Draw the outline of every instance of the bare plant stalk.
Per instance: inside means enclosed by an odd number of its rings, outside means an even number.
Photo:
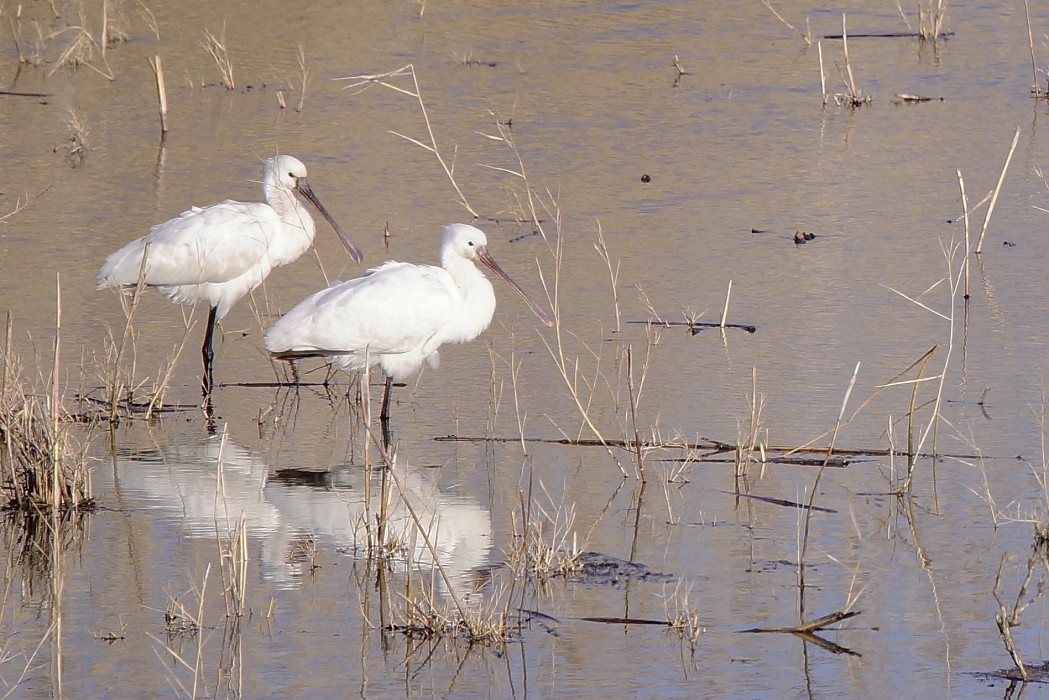
[[[848,78],[848,85],[850,93],[854,101],[859,97],[857,92],[849,58],[847,40],[846,17],[843,12],[842,19],[842,36],[845,65]]]
[[[53,536],[58,537],[57,518],[61,504],[62,480],[60,439],[59,408],[60,338],[61,334],[61,294],[60,273],[56,273],[56,325],[54,342],[53,346],[54,350],[51,384],[51,399],[50,414],[52,423],[51,427],[52,453],[52,481],[51,485],[52,495],[51,509],[54,529]],[[61,551],[60,545],[56,541],[54,552]]]
[[[817,42],[817,48],[819,63],[822,100],[822,104],[825,108],[828,101],[828,93],[826,87],[825,73],[821,42]]]
[[[226,44],[225,30],[226,26],[225,21],[221,32],[218,37],[205,28],[205,41],[200,42],[202,46],[213,59],[219,71],[225,87],[229,90],[235,90],[233,67]]]
[[[629,345],[626,350],[629,407],[631,423],[633,428],[635,467],[635,477],[644,484],[647,480],[645,475],[641,440],[638,429],[636,410],[640,397],[635,395],[632,350]]]
[[[730,280],[728,284],[725,302],[721,319],[720,326],[723,330],[725,328],[731,294],[732,284],[732,280]]]
[[[479,215],[469,203],[456,181],[454,173],[454,164],[449,165],[439,150],[431,122],[421,93],[413,63],[396,70],[381,74],[352,76],[340,79],[354,81],[344,88],[354,90],[354,95],[374,85],[380,85],[417,99],[428,135],[428,143],[391,130],[390,133],[406,140],[434,154],[443,170],[459,197],[459,203],[474,217],[478,219]],[[410,75],[414,90],[405,89],[392,84],[389,80],[404,75]]]
[[[787,27],[800,35],[806,43],[806,45],[811,45],[812,41],[811,31],[807,33],[801,31],[786,21],[771,4],[771,0],[762,0],[762,2],[774,15],[779,21]]]
[[[805,558],[809,536],[811,516],[814,511],[813,507],[816,495],[819,491],[819,483],[830,461],[838,432],[848,421],[843,420],[846,407],[857,378],[860,363],[857,363],[846,391],[839,411],[839,415],[832,433],[825,460],[818,471],[813,483],[804,515],[804,526],[801,541],[798,565],[799,589],[804,591],[804,578]]]
[[[964,239],[965,259],[963,265],[963,294],[965,299],[968,299],[970,295],[969,290],[970,264],[969,265],[970,239],[970,226],[969,211],[963,177],[960,169],[956,170],[958,179],[963,209]]]
[[[150,245],[148,241],[143,250],[143,254],[139,272],[139,276],[134,290],[130,307],[126,317],[126,322],[114,363],[112,378],[110,384],[110,424],[116,424],[118,399],[122,389],[119,379],[120,366],[130,333],[133,320],[144,285],[145,274]]]
[[[167,123],[167,115],[168,107],[163,68],[160,55],[156,54],[154,59],[150,61],[155,77],[158,95],[159,105],[159,111],[161,127],[161,133],[165,135],[168,130]]]
[[[1031,61],[1032,73],[1032,92],[1036,98],[1042,96],[1042,92],[1039,87],[1037,75],[1037,71],[1036,60],[1033,41],[1033,37],[1029,5],[1029,0],[1024,0],[1025,11]]]
[[[618,291],[618,279],[620,267],[618,260],[613,268],[611,256],[607,247],[600,221],[598,221],[598,241],[595,246],[601,258],[605,263],[609,273],[611,290],[613,295],[613,300],[615,308],[616,322],[616,332],[618,335],[621,331],[621,322],[620,301]]]
[[[976,247],[974,252],[978,254],[982,252],[982,245],[986,231],[988,227],[991,216],[993,212],[1011,160],[1020,136],[1020,127],[1017,127],[1010,149],[1000,174],[995,188],[992,195]]]
[[[300,67],[301,81],[302,85],[299,103],[296,111],[301,112],[304,108],[305,99],[310,77],[309,74],[309,69],[307,65],[303,46],[300,44],[298,47],[298,62]]]
[[[549,204],[533,192],[520,152],[508,128],[503,121],[496,116],[495,121],[498,135],[481,134],[487,138],[507,144],[517,161],[517,169],[492,166],[484,166],[508,174],[522,181],[526,209],[532,224],[546,242],[553,262],[553,281],[548,281],[541,266],[539,270],[540,280],[546,292],[553,313],[555,338],[552,343],[544,336],[540,336],[573,399],[585,425],[608,451],[625,479],[629,474],[613,453],[610,445],[591,417],[589,408],[594,396],[596,381],[588,387],[591,393],[589,399],[585,398],[579,385],[580,371],[578,358],[573,363],[566,355],[563,324],[560,309],[559,292],[563,258],[562,219],[555,198],[547,191]],[[544,210],[554,221],[554,232],[552,236],[548,235],[543,225],[539,209]],[[599,353],[590,352],[599,361]],[[600,376],[600,367],[596,371]]]

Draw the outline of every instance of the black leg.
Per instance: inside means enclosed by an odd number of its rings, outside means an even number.
[[[392,436],[389,425],[389,407],[392,384],[392,378],[388,375],[386,378],[384,394],[380,415],[380,421],[382,432],[384,445],[384,449],[389,449],[392,442]]]
[[[209,314],[202,349],[202,354],[204,370],[202,381],[202,386],[204,397],[210,396],[213,385],[213,373],[212,369],[214,356],[213,345],[213,339],[216,322],[216,307],[210,307]]]

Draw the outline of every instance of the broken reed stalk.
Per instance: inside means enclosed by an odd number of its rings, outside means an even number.
[[[150,64],[154,72],[158,95],[161,130],[162,136],[168,131],[167,122],[167,115],[168,107],[165,82],[161,58],[158,53],[154,59],[150,60]]]
[[[1004,163],[995,188],[992,195],[976,247],[974,252],[978,254],[982,252],[982,246],[985,234],[988,227],[991,216],[993,212],[1010,163],[1020,136],[1020,127],[1017,127],[1008,155]]]
[[[300,112],[304,109],[304,105],[309,78],[309,69],[307,65],[303,46],[300,44],[298,47],[298,61],[300,69],[302,86],[299,102],[296,111]],[[283,102],[282,107],[283,110]]]
[[[854,104],[858,102],[859,96],[857,92],[849,58],[847,41],[846,20],[844,12],[842,15],[842,36],[843,48],[846,71],[848,79],[848,86],[850,93],[850,98]]]
[[[1032,75],[1032,92],[1035,98],[1041,97],[1044,93],[1040,89],[1038,83],[1036,59],[1033,41],[1033,37],[1029,5],[1029,0],[1024,0],[1025,11],[1031,61]]]
[[[721,319],[720,326],[723,330],[725,328],[731,294],[732,284],[732,280],[730,280],[728,284],[725,302]]]
[[[817,41],[817,48],[819,63],[821,87],[822,103],[823,107],[826,107],[828,100],[828,93],[826,87],[824,64],[822,50],[822,43]]]

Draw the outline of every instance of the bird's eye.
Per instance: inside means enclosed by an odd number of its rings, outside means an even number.
[[[468,246],[472,247],[476,244],[472,241],[468,241]]]
[[[288,173],[288,177],[294,180],[295,178],[296,180],[296,175],[292,172],[289,171]]]

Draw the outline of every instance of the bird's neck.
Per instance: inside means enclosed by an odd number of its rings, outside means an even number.
[[[463,303],[448,329],[448,342],[467,342],[474,339],[487,328],[493,316],[495,308],[495,297],[492,285],[484,273],[472,262],[456,256],[457,259],[448,261],[445,267],[459,289]]]
[[[300,203],[293,193],[276,182],[271,182],[267,181],[263,185],[265,200],[283,219],[287,220],[289,213],[293,213],[298,209],[302,208]]]

